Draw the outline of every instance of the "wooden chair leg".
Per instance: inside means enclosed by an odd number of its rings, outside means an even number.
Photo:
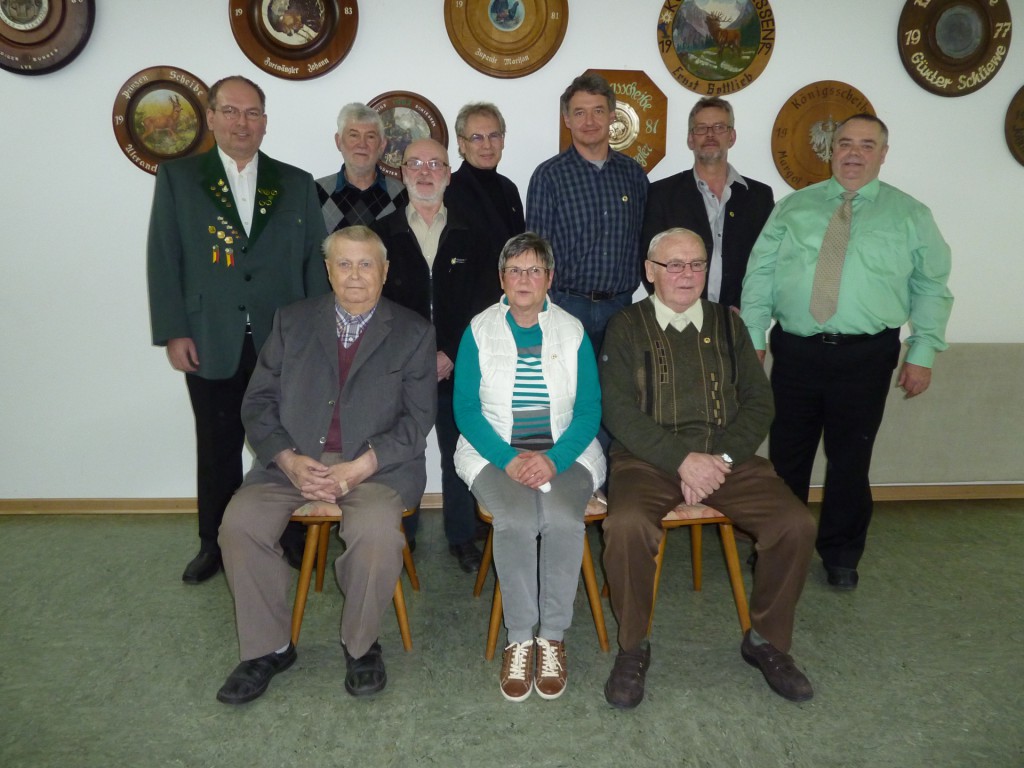
[[[582,569],[584,582],[591,608],[601,650],[607,653],[609,649],[609,644],[600,595],[597,585],[595,569],[589,542],[585,533],[583,550]]]
[[[656,567],[651,607],[651,611],[647,633],[648,637],[650,635],[653,625],[654,610],[659,586],[667,538],[667,532],[663,531],[662,537],[659,546],[658,552],[655,558]]]
[[[690,525],[691,553],[693,584],[694,591],[701,591],[702,587],[702,525],[698,524]]]
[[[740,568],[733,526],[729,524],[721,523],[719,529],[738,616],[742,631],[745,633],[750,627],[749,611],[745,588]]]
[[[420,591],[420,584],[412,554],[407,541],[403,549],[403,558],[404,566],[409,578],[413,590],[417,592]],[[404,537],[405,534],[404,524],[401,528]]]
[[[327,554],[330,537],[331,523],[309,526],[318,530],[318,542],[316,584],[316,590],[318,593],[322,592],[325,575]]]
[[[499,580],[495,574],[495,580],[492,606],[485,651],[485,659],[489,661],[493,659],[497,643],[498,636],[502,619],[502,614],[503,606]]]
[[[315,562],[317,558],[320,535],[320,529],[325,524],[312,524],[307,526],[305,545],[293,609],[291,627],[291,641],[294,645],[298,644],[302,621]]]
[[[403,588],[402,589],[401,577],[396,583],[393,599],[397,620],[404,649],[407,653],[412,650],[412,645],[411,634]]]
[[[482,591],[483,586],[490,568],[493,555],[493,527],[488,531],[488,534],[482,556],[481,561],[473,591],[474,597],[479,597]]]

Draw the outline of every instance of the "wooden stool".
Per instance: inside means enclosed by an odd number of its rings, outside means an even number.
[[[609,645],[594,564],[588,540],[585,533],[581,569],[591,608],[600,646],[603,652],[609,652]],[[485,657],[488,661],[493,660],[502,619],[502,599],[499,580],[495,571],[494,593],[485,650]],[[488,534],[474,589],[474,596],[479,597],[492,561],[493,539],[493,527]],[[592,499],[588,506],[584,516],[584,523],[589,524],[601,521],[607,516],[605,505]],[[478,515],[485,523],[493,524],[493,516],[478,502]]]
[[[668,530],[685,526],[690,528],[692,566],[694,590],[700,592],[702,585],[702,525],[718,525],[741,630],[745,632],[750,628],[749,609],[739,563],[732,521],[713,508],[701,504],[693,505],[680,504],[665,515],[660,523],[664,531],[655,560],[656,566],[651,615],[648,628],[649,635],[653,624],[653,615],[663,563]]]
[[[292,615],[291,642],[297,646],[314,566],[316,570],[316,592],[322,592],[325,573],[327,552],[331,528],[341,520],[341,515],[316,516],[294,514],[289,521],[300,523],[307,527],[305,545]],[[401,578],[400,576],[396,584],[393,600],[403,646],[406,651],[412,650],[411,635]],[[419,591],[419,582],[409,546],[406,542],[403,551],[404,566],[414,591]],[[403,519],[415,513],[414,508],[403,511]]]

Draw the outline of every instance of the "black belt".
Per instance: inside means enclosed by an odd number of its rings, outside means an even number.
[[[887,329],[875,334],[854,334],[832,333],[823,333],[810,336],[804,338],[808,340],[830,345],[842,345],[853,344],[878,338],[887,333],[891,333],[894,329]]]
[[[561,291],[567,294],[588,299],[595,302],[600,301],[604,301],[612,299],[619,295],[617,292],[596,291],[582,292],[569,289],[561,289]]]

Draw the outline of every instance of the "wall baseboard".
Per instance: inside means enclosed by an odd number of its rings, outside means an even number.
[[[112,514],[146,514],[195,513],[195,498],[80,498],[52,499],[39,498],[35,499],[0,499],[0,515]],[[996,484],[904,485],[887,485],[873,486],[872,493],[875,501],[920,501],[1018,499],[1024,498],[1024,483],[1000,483]],[[420,508],[429,509],[441,509],[441,493],[425,493]],[[821,487],[811,487],[810,502],[821,502]]]

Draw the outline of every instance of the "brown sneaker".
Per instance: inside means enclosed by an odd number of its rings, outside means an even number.
[[[620,709],[630,709],[635,707],[643,700],[646,674],[651,662],[650,645],[645,644],[634,651],[619,650],[611,672],[604,689],[606,700],[613,706]]]
[[[564,642],[552,641],[537,637],[536,642],[538,655],[534,685],[540,697],[547,700],[552,700],[557,698],[564,692],[567,682],[566,655]]]
[[[500,675],[500,687],[502,695],[509,701],[518,702],[525,700],[530,694],[534,684],[535,646],[533,640],[523,643],[511,643],[503,650],[502,663]]]
[[[796,666],[791,656],[782,652],[770,643],[755,645],[751,640],[749,629],[745,634],[741,646],[741,655],[747,663],[759,668],[771,689],[779,695],[791,701],[800,702],[810,700],[813,696],[813,689],[808,679]]]

